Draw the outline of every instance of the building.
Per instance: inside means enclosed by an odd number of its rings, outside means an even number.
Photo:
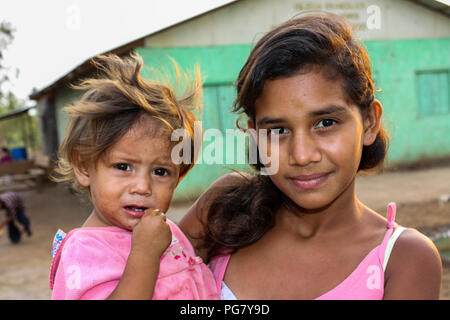
[[[450,58],[450,7],[437,1],[429,0],[412,1],[402,0],[357,0],[353,1],[335,0],[312,1],[292,0],[237,0],[126,44],[110,51],[120,55],[136,52],[142,56],[146,65],[153,67],[167,67],[170,63],[169,57],[174,58],[182,68],[191,69],[194,64],[199,64],[204,78],[204,111],[199,116],[205,129],[216,128],[224,132],[235,127],[236,116],[229,112],[235,94],[233,84],[253,45],[270,28],[306,10],[324,10],[345,16],[352,24],[357,35],[364,43],[372,62],[378,99],[383,103],[384,109],[383,121],[391,137],[388,165],[393,165],[450,156],[450,104],[449,100]],[[31,95],[32,99],[37,100],[44,144],[44,152],[52,155],[63,138],[68,117],[61,110],[67,103],[78,97],[78,93],[69,88],[68,84],[88,74],[93,69],[88,60],[49,86]],[[174,199],[193,199],[221,174],[228,172],[222,164],[202,164],[197,165],[180,185]],[[237,164],[225,166],[241,169],[247,166]]]

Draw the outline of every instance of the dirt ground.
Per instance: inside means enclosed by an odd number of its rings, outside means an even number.
[[[67,231],[80,225],[90,212],[90,204],[86,201],[82,201],[74,195],[64,186],[47,183],[41,191],[33,190],[17,191],[24,197],[27,212],[32,221],[33,235],[28,238],[25,234],[20,244],[14,245],[10,243],[5,232],[0,235],[0,299],[49,299],[51,294],[48,284],[48,278],[51,259],[50,249],[53,237],[58,228]],[[443,203],[438,200],[441,195],[450,194],[450,166],[438,168],[386,173],[377,175],[362,176],[357,178],[357,190],[359,199],[380,213],[385,215],[387,203],[391,201],[398,202],[397,222],[402,225],[415,228],[427,235],[431,235],[444,230],[450,226],[450,202]],[[441,292],[441,299],[450,300],[450,265],[445,262]],[[168,211],[168,217],[177,222],[190,204],[176,204]],[[0,212],[3,220],[4,213]]]

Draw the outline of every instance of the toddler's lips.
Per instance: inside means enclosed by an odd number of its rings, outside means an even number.
[[[124,208],[125,212],[133,217],[137,218],[141,218],[145,213],[145,212],[148,208],[146,207],[134,206],[130,205],[132,206],[125,206]]]

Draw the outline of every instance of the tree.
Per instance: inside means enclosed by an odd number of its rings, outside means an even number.
[[[37,118],[27,114],[23,114],[19,117],[9,118],[0,122],[0,146],[17,147],[27,146],[34,150],[39,144],[39,130]],[[14,34],[15,30],[11,23],[4,21],[0,23],[0,116],[13,111],[24,108],[26,105],[25,101],[19,99],[10,91],[5,92],[2,87],[3,84],[10,81],[9,75],[8,74],[9,68],[4,65],[4,52],[14,39]]]
[[[9,81],[9,77],[5,71],[7,69],[3,64],[4,52],[14,39],[14,29],[10,23],[5,21],[1,21],[3,22],[0,22],[0,88],[1,90],[1,86],[4,82]],[[0,95],[4,92],[0,91]]]

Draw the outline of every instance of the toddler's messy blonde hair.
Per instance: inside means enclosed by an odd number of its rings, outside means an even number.
[[[97,69],[105,74],[101,77],[83,80],[79,85],[73,86],[73,88],[86,91],[80,100],[64,109],[70,116],[65,138],[59,148],[58,157],[54,171],[51,176],[54,181],[61,182],[71,182],[73,189],[82,193],[88,190],[79,184],[74,173],[74,166],[81,167],[91,163],[96,163],[105,152],[127,133],[138,120],[145,114],[161,121],[161,126],[151,131],[166,134],[170,142],[170,133],[177,129],[184,129],[185,134],[190,135],[191,147],[191,162],[180,164],[180,179],[185,176],[195,163],[194,144],[194,124],[196,118],[190,109],[200,108],[200,98],[202,87],[200,72],[196,67],[193,80],[187,74],[181,72],[174,60],[173,62],[177,77],[176,85],[181,85],[181,75],[186,80],[184,93],[180,96],[175,93],[175,89],[167,82],[145,79],[140,76],[143,65],[142,58],[136,54],[123,58],[111,54],[95,56],[92,62]]]

